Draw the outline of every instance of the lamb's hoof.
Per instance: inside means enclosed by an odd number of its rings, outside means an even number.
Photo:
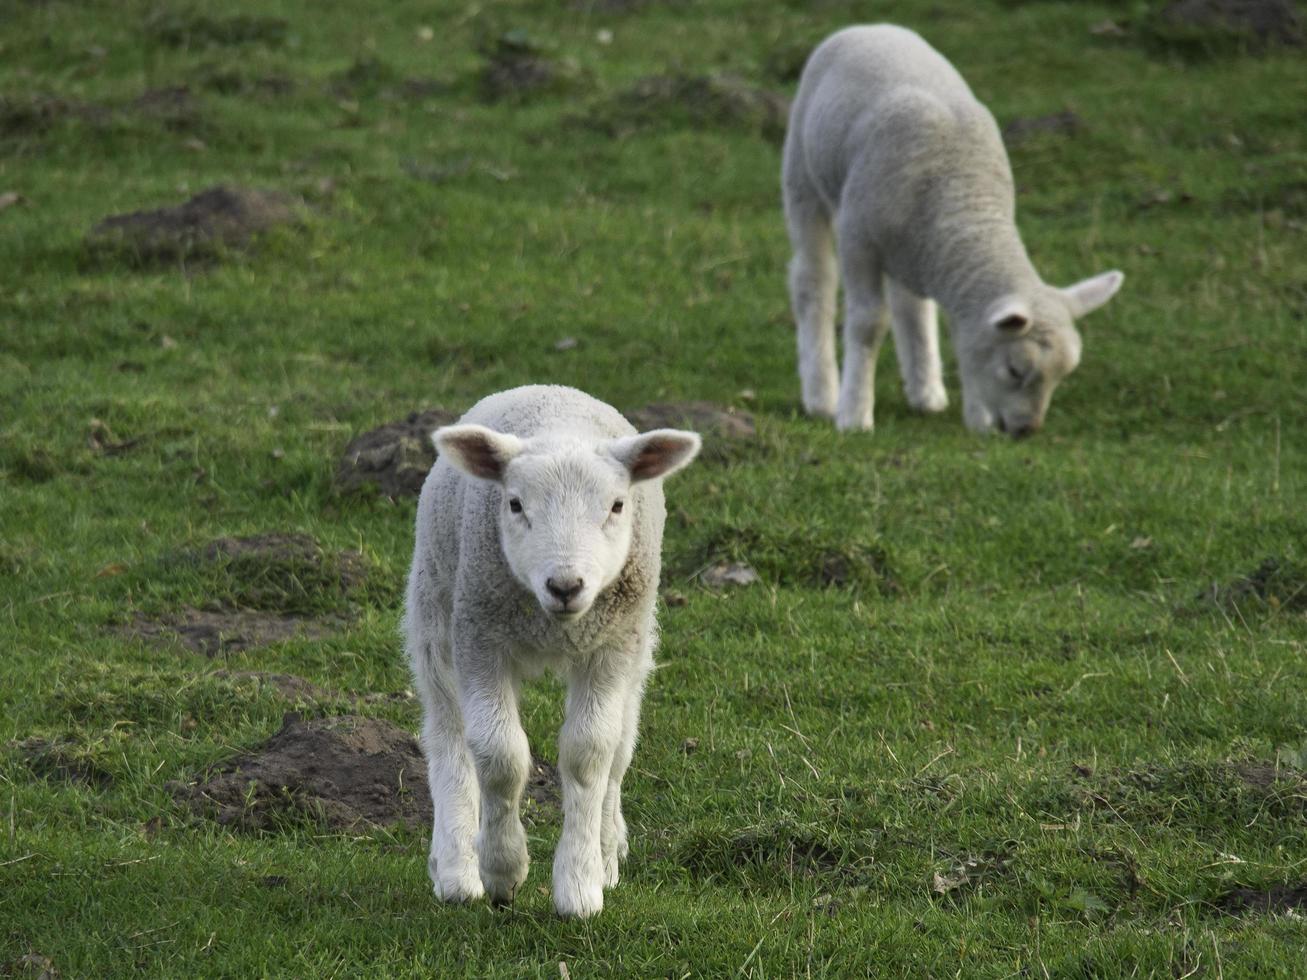
[[[561,887],[554,885],[554,903],[558,916],[565,918],[586,918],[600,912],[603,906],[603,888],[599,885],[583,887],[573,885]]]
[[[611,888],[617,885],[620,879],[620,860],[618,854],[615,853],[604,858],[604,876],[603,887],[606,889]]]
[[[464,904],[480,900],[486,894],[480,878],[474,874],[470,876],[456,876],[444,880],[438,879],[433,883],[434,892],[437,898],[444,902],[454,904]]]
[[[857,432],[874,430],[873,421],[870,413],[841,413],[836,416],[836,428],[842,432]]]
[[[500,875],[488,875],[483,869],[482,876],[482,881],[485,891],[492,905],[500,908],[511,904],[526,877],[525,869],[520,874]]]
[[[910,407],[915,411],[928,414],[938,413],[947,409],[949,402],[946,392],[941,388],[932,390],[916,395],[909,395],[908,400]]]
[[[802,398],[802,403],[805,413],[811,417],[834,421],[837,405],[837,399],[834,393],[821,392],[812,394],[805,393]]]

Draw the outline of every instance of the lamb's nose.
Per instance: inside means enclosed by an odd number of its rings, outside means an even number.
[[[551,577],[547,579],[546,586],[549,592],[565,606],[582,591],[584,584],[583,579],[579,577],[566,579],[555,579]]]
[[[1013,439],[1018,440],[1024,439],[1032,435],[1039,430],[1041,424],[1033,422],[1027,422],[1014,427],[1010,430],[1010,434]]]

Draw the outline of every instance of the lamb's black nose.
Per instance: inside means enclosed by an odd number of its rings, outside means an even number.
[[[548,591],[565,606],[583,590],[584,582],[581,577],[567,579],[561,579],[547,578],[546,585]]]

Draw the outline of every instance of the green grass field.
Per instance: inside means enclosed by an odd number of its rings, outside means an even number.
[[[560,976],[851,976],[1302,976],[1307,940],[1307,63],[1303,49],[1242,43],[1212,30],[1168,29],[1154,3],[956,2],[294,2],[199,4],[13,0],[0,6],[0,191],[22,196],[0,215],[0,974],[82,976]],[[759,433],[670,481],[664,588],[688,600],[662,609],[663,642],[625,795],[633,853],[599,918],[559,922],[547,894],[558,808],[528,806],[532,874],[512,909],[438,906],[426,876],[427,831],[399,826],[338,831],[307,816],[252,833],[193,815],[168,787],[262,744],[292,708],[309,717],[360,712],[416,729],[414,701],[349,699],[409,686],[397,631],[415,502],[336,490],[332,472],[349,438],[422,407],[463,410],[487,392],[542,380],[575,385],[622,408],[704,398],[754,413]],[[1071,110],[1079,126],[1031,133],[1011,145],[1023,237],[1043,274],[1063,283],[1115,266],[1128,273],[1123,293],[1084,323],[1084,364],[1058,391],[1044,433],[1022,444],[966,434],[955,374],[944,418],[909,414],[890,353],[880,359],[876,433],[845,437],[799,412],[774,127],[758,112],[707,114],[636,85],[649,76],[723,74],[788,94],[803,52],[832,29],[872,19],[915,27],[957,63],[1002,124]],[[280,190],[304,200],[300,220],[243,248],[158,261],[87,247],[86,233],[106,215],[176,204],[216,183]],[[131,631],[186,608],[326,615],[323,633],[210,658]],[[357,550],[362,586],[324,566],[197,559],[213,539],[273,532],[309,534],[327,556]],[[505,37],[556,66],[551,84],[488,100],[484,53]],[[560,690],[548,682],[529,690],[523,712],[535,750],[554,759]],[[299,704],[218,670],[290,673],[341,695]],[[725,558],[757,568],[758,585],[714,593],[695,574]]]

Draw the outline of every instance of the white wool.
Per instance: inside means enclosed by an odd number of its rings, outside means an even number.
[[[404,626],[408,653],[425,714],[422,735],[435,811],[429,868],[437,896],[448,901],[468,901],[488,894],[494,902],[509,902],[527,874],[528,855],[518,808],[530,766],[529,747],[517,713],[519,682],[550,667],[562,674],[568,686],[566,718],[558,741],[564,824],[554,863],[554,903],[560,915],[585,917],[602,909],[603,889],[618,883],[619,861],[629,850],[620,803],[621,783],[636,742],[640,701],[657,640],[655,609],[665,511],[661,478],[689,463],[701,446],[697,434],[662,429],[640,435],[615,409],[572,388],[531,385],[489,396],[434,437],[440,456],[425,482],[418,505],[415,551],[409,579]]]
[[[891,323],[908,402],[919,411],[938,412],[948,405],[941,372],[935,300],[948,312],[962,380],[965,421],[976,432],[998,428],[1019,437],[1041,426],[1054,387],[1079,363],[1081,342],[1072,320],[1106,303],[1122,284],[1122,273],[1111,271],[1062,290],[1044,283],[1032,265],[1016,229],[1012,173],[995,121],[951,64],[913,31],[890,25],[845,28],[822,43],[807,62],[791,112],[782,173],[785,210],[794,253],[789,280],[798,331],[799,367],[805,408],[810,414],[833,418],[842,430],[872,428],[874,360]],[[845,304],[843,373],[837,382],[834,328],[836,288],[842,274]]]

